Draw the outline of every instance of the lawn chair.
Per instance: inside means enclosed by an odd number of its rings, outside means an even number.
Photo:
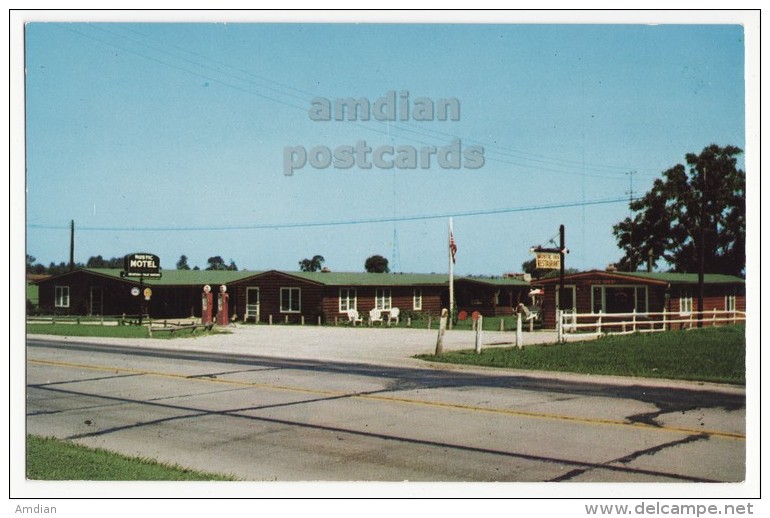
[[[347,313],[350,325],[355,326],[357,322],[358,323],[363,323],[363,318],[359,316],[359,314],[357,310],[348,310]]]
[[[375,309],[370,310],[369,317],[369,322],[370,326],[377,322],[381,324],[383,323],[382,311],[379,309]]]
[[[391,325],[391,322],[395,321],[396,325],[398,325],[400,312],[399,308],[395,307],[389,311],[388,320],[388,325]]]

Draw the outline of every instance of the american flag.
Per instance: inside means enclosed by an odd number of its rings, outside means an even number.
[[[455,257],[456,255],[457,250],[457,246],[453,236],[453,232],[450,230],[449,242],[449,246],[452,262],[455,263],[456,261]]]

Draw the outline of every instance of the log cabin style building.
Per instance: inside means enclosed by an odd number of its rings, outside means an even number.
[[[37,280],[39,303],[38,312],[43,314],[116,316],[144,313],[156,319],[200,317],[203,288],[208,284],[217,295],[221,286],[227,286],[228,315],[231,321],[257,323],[277,322],[323,324],[348,321],[347,310],[356,310],[365,319],[373,308],[385,311],[398,307],[403,317],[436,316],[449,305],[449,283],[447,274],[426,274],[327,272],[188,270],[163,270],[160,278],[122,278],[120,269],[84,268],[60,275]],[[565,276],[565,310],[573,309],[579,313],[638,313],[667,311],[672,314],[686,314],[697,309],[697,274],[589,271]],[[543,289],[538,301],[544,329],[555,329],[559,278],[528,281],[518,278],[456,277],[454,281],[456,310],[470,314],[476,311],[485,316],[510,316],[520,302],[530,306],[529,292],[534,288]],[[745,282],[742,278],[726,275],[706,274],[704,309],[746,311]],[[151,290],[150,301],[143,298],[146,287]]]
[[[449,303],[448,277],[444,274],[411,274],[256,271],[163,270],[161,278],[123,278],[119,269],[85,268],[37,281],[40,313],[91,316],[148,313],[151,317],[164,319],[196,317],[201,316],[201,298],[204,286],[209,285],[216,294],[221,285],[227,286],[228,312],[234,322],[278,322],[299,323],[304,319],[310,323],[346,320],[348,309],[365,316],[373,309],[387,311],[396,307],[405,315],[438,315]],[[519,301],[528,288],[528,283],[516,279],[456,278],[455,283],[459,309],[478,311],[487,316],[513,314],[512,303]],[[144,292],[148,287],[151,291],[150,301],[145,301]]]
[[[581,314],[598,314],[664,312],[674,315],[689,315],[697,311],[698,287],[698,275],[689,273],[613,272],[595,270],[564,276],[564,303],[560,304],[558,289],[560,281],[558,277],[533,281],[533,285],[543,288],[542,309],[544,329],[556,328],[556,310],[560,309]],[[746,311],[745,280],[736,276],[717,274],[704,274],[704,311]]]

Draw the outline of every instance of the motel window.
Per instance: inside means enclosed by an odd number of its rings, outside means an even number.
[[[606,312],[605,307],[604,297],[605,291],[603,286],[592,286],[592,313]]]
[[[282,313],[299,313],[301,309],[301,300],[300,302],[301,293],[300,288],[281,288],[280,295],[280,307]]]
[[[382,310],[387,310],[391,309],[391,290],[387,288],[377,288],[375,295],[375,308]]]
[[[416,310],[422,310],[422,289],[420,288],[416,288],[414,289],[413,298],[413,309]]]
[[[341,288],[339,291],[339,310],[342,314],[350,310],[357,310],[357,293],[356,288]]]
[[[693,299],[691,296],[679,297],[679,310],[680,314],[688,314],[692,313],[693,309]]]
[[[736,303],[736,296],[734,295],[729,295],[725,297],[725,310],[728,311],[736,311],[737,308]]]
[[[69,286],[55,286],[55,307],[70,307],[70,291]]]

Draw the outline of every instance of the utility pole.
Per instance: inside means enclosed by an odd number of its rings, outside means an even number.
[[[629,190],[627,194],[629,195],[629,213],[630,231],[629,245],[631,249],[632,254],[629,256],[634,257],[633,249],[634,243],[633,239],[634,223],[633,214],[631,210],[631,205],[633,201],[634,196],[633,185],[633,176],[638,173],[635,171],[630,171],[626,173],[629,177]],[[637,268],[636,267],[632,265],[633,268]],[[641,257],[640,260],[641,263]]]
[[[560,260],[560,271],[559,294],[559,310],[564,306],[564,287],[565,265],[566,254],[565,241],[565,229],[562,223],[559,228],[560,242],[559,248]]]
[[[707,171],[705,165],[702,172],[702,178],[700,204],[699,239],[698,254],[699,258],[698,271],[698,297],[697,306],[698,316],[697,325],[700,329],[703,325],[704,282],[705,270],[705,252],[706,248],[705,243],[705,218],[706,212],[705,208],[706,202],[705,198],[706,194]]]
[[[74,270],[74,220],[75,219],[71,220],[70,235],[70,251],[69,270],[72,271]]]

